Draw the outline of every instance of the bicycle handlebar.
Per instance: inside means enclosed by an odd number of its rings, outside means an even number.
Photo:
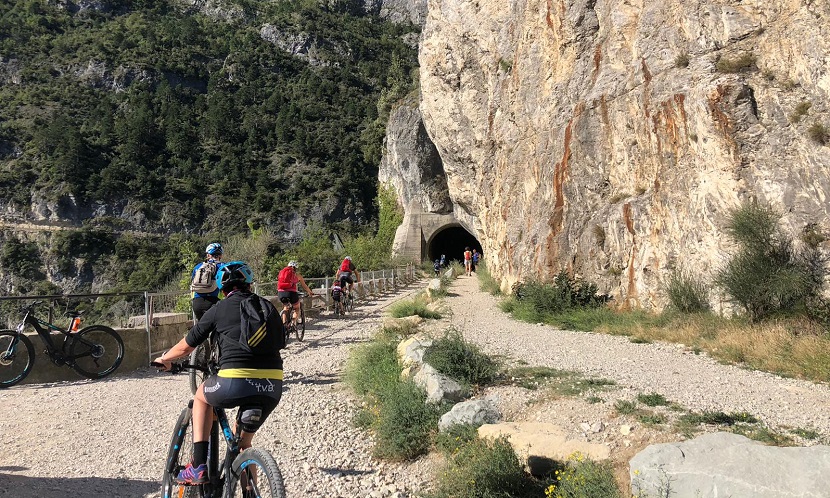
[[[193,364],[187,363],[172,363],[170,370],[166,371],[172,374],[176,374],[181,372],[185,370],[189,370],[191,369],[200,371],[204,373],[210,373],[208,368],[204,366],[200,365]],[[149,366],[159,368],[162,372],[165,365],[159,362],[151,362]]]

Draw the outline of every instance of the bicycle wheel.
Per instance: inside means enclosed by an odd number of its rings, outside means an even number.
[[[29,373],[33,367],[35,356],[34,347],[30,339],[24,335],[12,330],[4,330],[0,332],[0,388],[4,388],[12,386],[23,380]]]
[[[350,313],[352,313],[354,310],[354,298],[352,294],[350,294],[347,303],[347,308]]]
[[[226,481],[225,498],[285,498],[285,492],[282,475],[276,462],[270,452],[257,448],[249,448],[236,457],[232,465],[232,474]]]
[[[304,308],[302,305],[300,308],[300,312],[297,323],[295,333],[298,341],[302,342],[304,338],[305,330],[305,319]]]
[[[76,372],[90,379],[97,379],[107,376],[116,370],[123,360],[124,352],[124,346],[121,337],[111,328],[100,325],[94,325],[83,329],[74,336],[69,348],[70,356],[70,365]]]
[[[284,328],[285,344],[288,345],[291,333],[291,323],[289,317],[291,316],[287,310],[283,310],[280,314],[281,319],[283,323]]]
[[[210,358],[211,353],[208,341],[206,341],[199,345],[190,355],[190,364],[198,365],[206,367]],[[203,382],[206,375],[204,372],[191,368],[189,370],[189,379],[191,392],[195,394],[199,386]]]
[[[175,478],[191,459],[193,453],[191,419],[191,408],[184,408],[177,420],[169,447],[162,480],[162,498],[196,498],[199,494],[197,486],[182,485],[175,482]]]

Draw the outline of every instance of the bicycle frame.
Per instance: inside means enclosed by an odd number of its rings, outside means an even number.
[[[34,316],[31,312],[27,310],[22,320],[16,327],[18,334],[23,334],[26,325],[32,326],[35,330],[47,349],[47,353],[51,356],[59,349],[54,342],[52,338],[52,331],[61,332],[64,336],[64,342],[60,347],[61,350],[71,335],[69,330],[64,330],[48,322],[41,320]]]

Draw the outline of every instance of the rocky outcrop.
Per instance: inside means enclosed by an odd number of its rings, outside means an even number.
[[[379,170],[379,179],[381,183],[389,184],[394,187],[399,201],[408,211],[419,210],[424,212],[446,214],[452,212],[453,206],[450,198],[442,163],[437,150],[427,134],[417,105],[413,103],[404,103],[391,111],[387,126],[384,152]]]
[[[826,446],[780,448],[768,446],[740,435],[727,433],[705,434],[691,441],[653,445],[638,453],[630,462],[632,493],[637,496],[664,496],[670,493],[672,497],[681,498],[731,496],[750,496],[758,498],[805,497],[828,497],[826,477],[830,472],[830,447]]]
[[[678,268],[708,276],[731,248],[723,229],[728,211],[750,198],[770,203],[782,213],[788,230],[795,234],[811,221],[826,224],[830,210],[830,148],[811,139],[808,129],[816,124],[830,127],[830,35],[830,5],[826,2],[680,0],[648,2],[626,0],[500,1],[431,0],[420,49],[422,110],[425,127],[441,155],[454,208],[475,232],[491,270],[505,285],[530,276],[551,277],[564,268],[596,282],[625,306],[661,307],[666,301],[661,290],[668,274]],[[802,102],[810,105],[804,114],[796,110]]]
[[[383,18],[398,23],[408,22],[422,27],[426,19],[427,9],[427,0],[365,0],[365,11],[368,13],[378,15]]]

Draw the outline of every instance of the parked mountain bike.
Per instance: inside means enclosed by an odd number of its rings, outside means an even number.
[[[284,303],[288,308],[284,307],[280,315],[284,324],[286,344],[288,343],[291,335],[293,333],[298,341],[303,342],[306,327],[305,320],[305,314],[304,310],[303,299],[306,295],[300,292],[299,313],[296,317],[296,323],[290,318],[292,315],[293,307],[289,304]]]
[[[236,417],[236,430],[232,432],[224,408],[212,407],[215,417],[209,437],[208,462],[208,483],[199,485],[189,485],[177,483],[174,479],[190,460],[193,452],[192,426],[191,425],[193,400],[191,400],[178,417],[168,451],[162,479],[162,498],[169,498],[255,498],[285,498],[283,478],[274,457],[267,451],[259,448],[250,448],[240,452],[242,418],[249,416],[257,417],[256,409],[239,410]],[[210,361],[207,368],[200,365],[174,363],[170,372],[177,373],[187,369],[196,369],[207,375],[215,368],[215,362]],[[220,433],[224,437],[226,448],[224,459],[219,461],[219,441]],[[151,363],[152,366],[164,368],[161,363]]]
[[[100,379],[114,372],[122,362],[124,354],[124,346],[121,337],[111,327],[96,325],[80,328],[82,312],[69,312],[70,322],[66,330],[34,316],[34,308],[44,302],[36,301],[21,308],[24,317],[14,330],[0,330],[0,388],[10,387],[22,381],[30,372],[34,366],[35,354],[33,343],[24,333],[28,326],[34,329],[46,347],[45,352],[56,365],[68,365],[81,375],[91,379]],[[64,335],[63,339],[53,338],[53,331]]]

